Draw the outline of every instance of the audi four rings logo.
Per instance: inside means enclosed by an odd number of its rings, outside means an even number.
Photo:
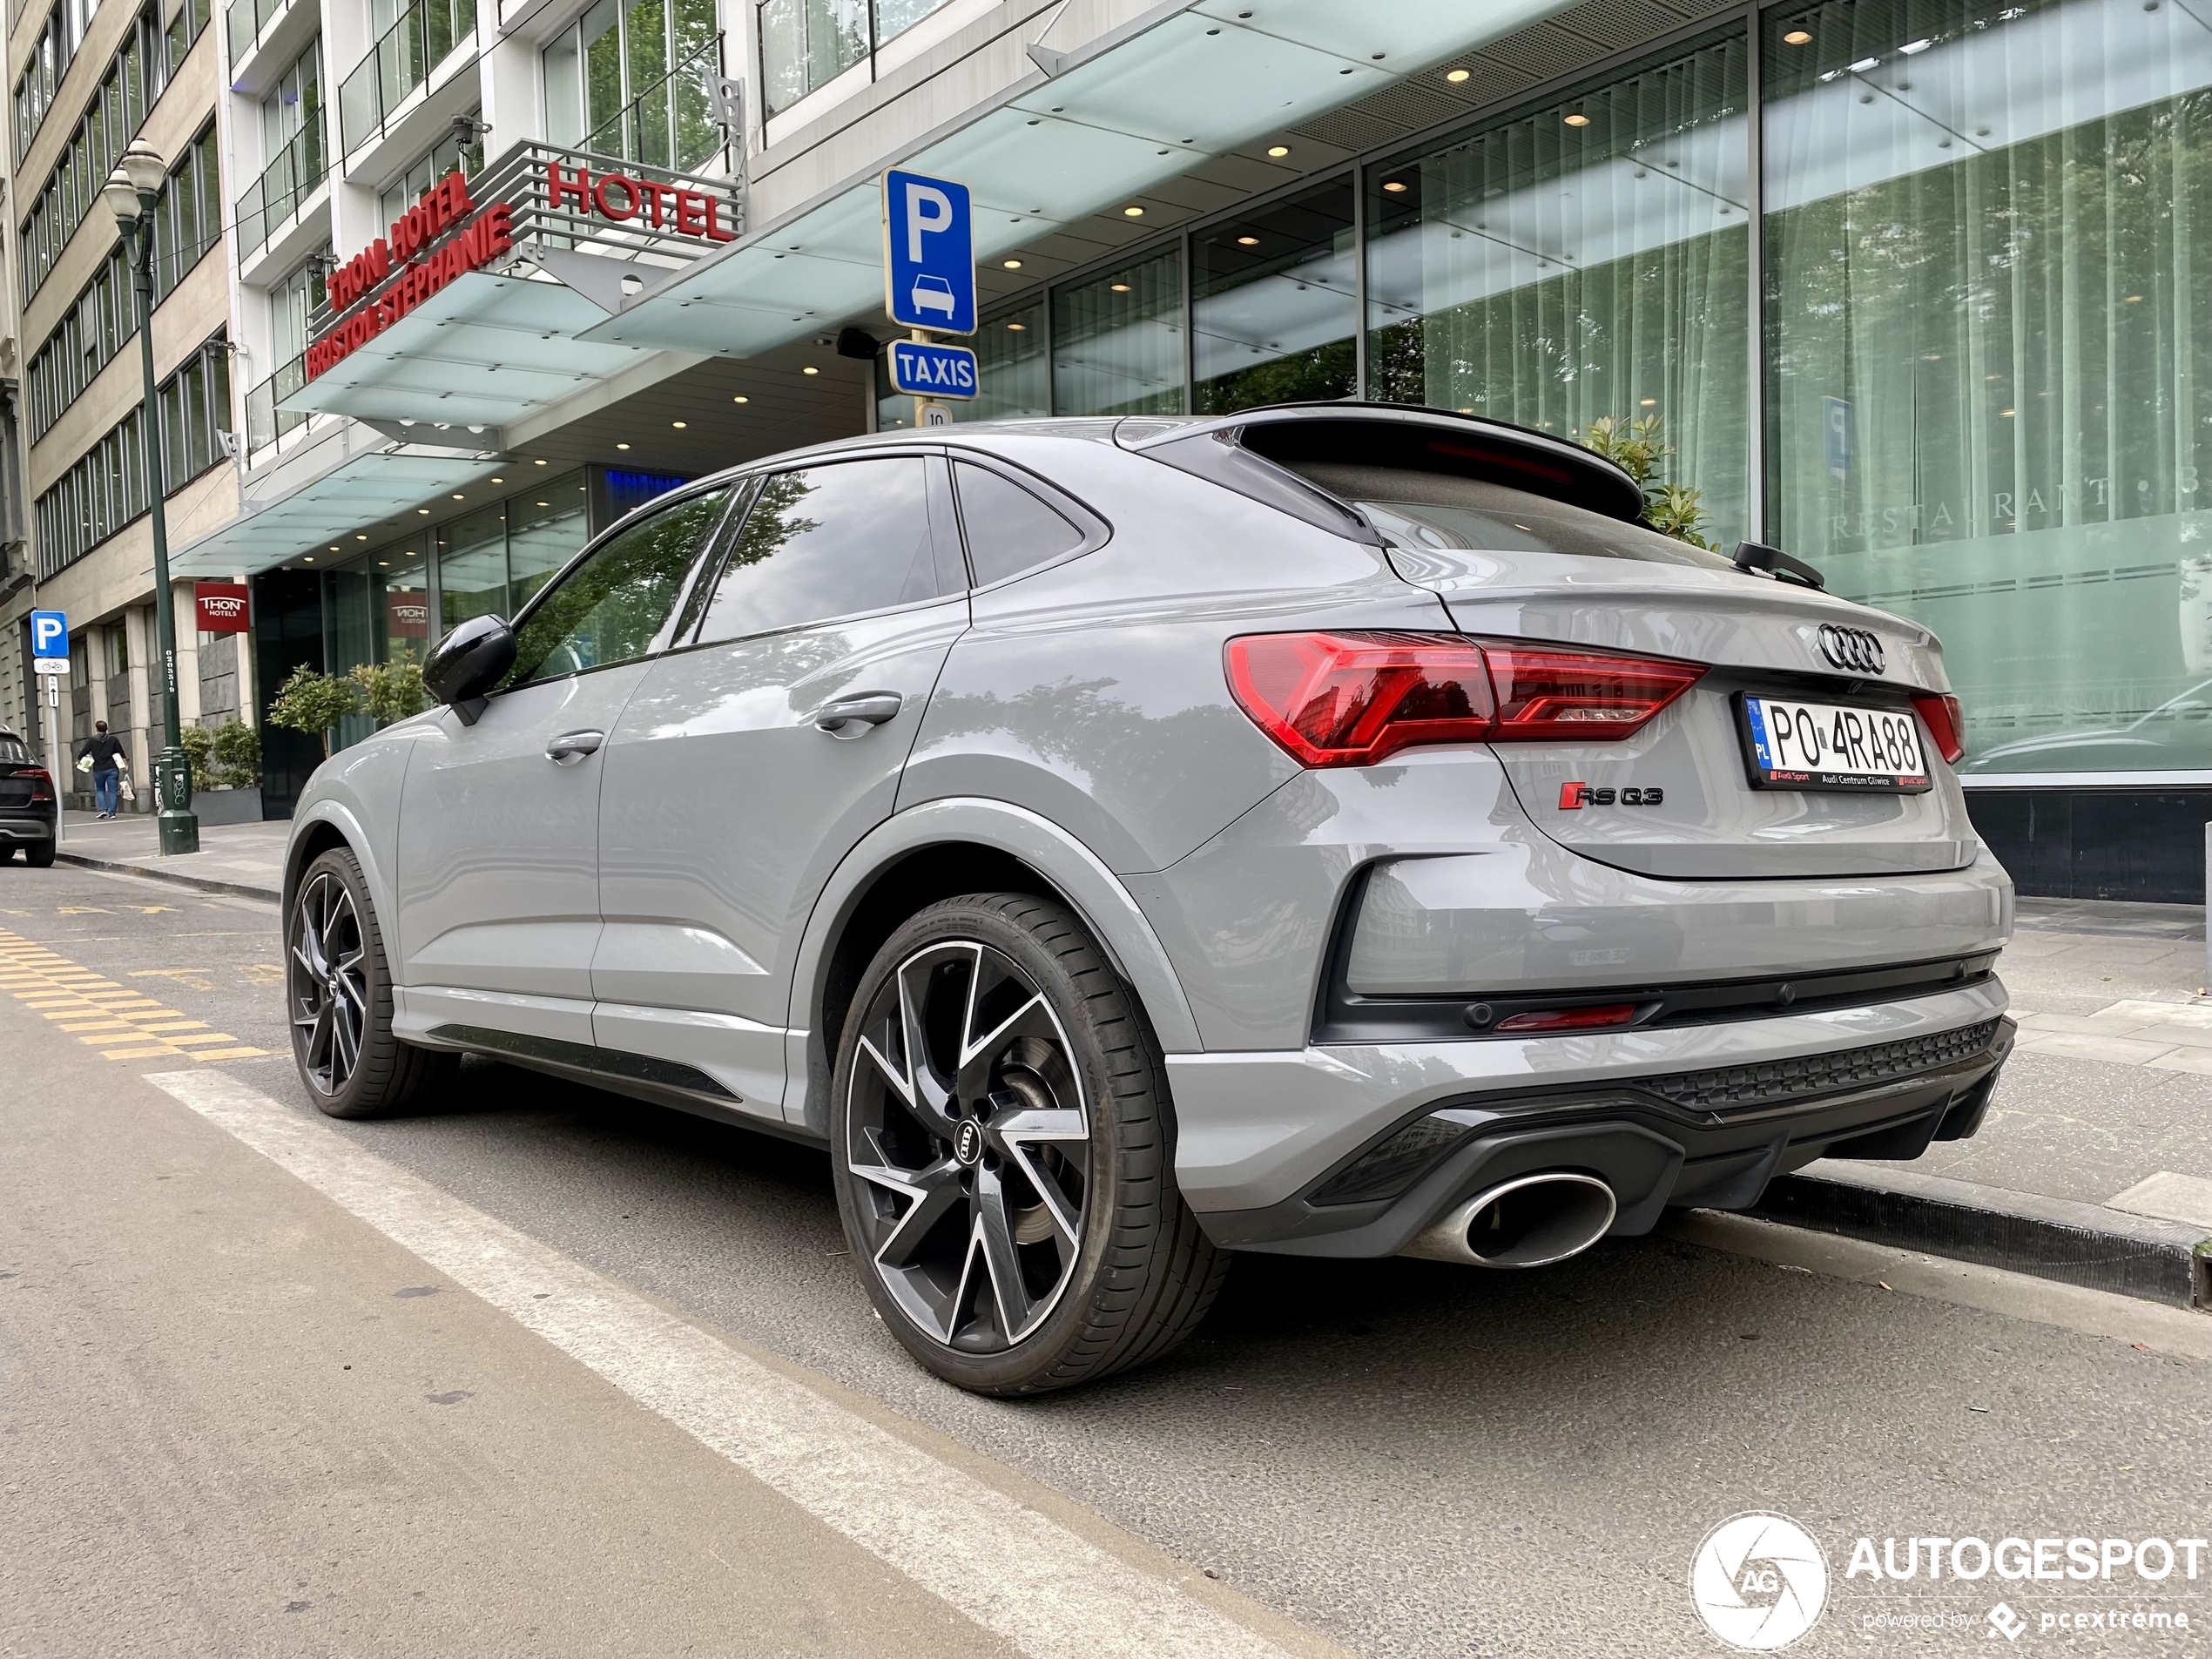
[[[1851,672],[1878,675],[1884,671],[1885,653],[1879,637],[1867,631],[1824,624],[1817,631],[1818,645],[1824,658],[1833,667]]]

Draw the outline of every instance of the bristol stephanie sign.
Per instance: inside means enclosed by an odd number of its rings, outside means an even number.
[[[327,286],[329,305],[339,320],[307,349],[306,375],[313,381],[464,274],[482,268],[514,248],[514,207],[505,199],[480,204],[471,199],[466,177],[456,169],[391,224],[388,233],[331,274]],[[526,178],[543,211],[558,215],[570,235],[594,221],[712,243],[732,242],[737,234],[722,224],[723,200],[712,192],[577,165],[569,169],[550,157]]]

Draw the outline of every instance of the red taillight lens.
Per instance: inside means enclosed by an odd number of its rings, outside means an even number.
[[[1637,1004],[1629,1003],[1524,1013],[1510,1016],[1495,1026],[1498,1032],[1554,1032],[1619,1027],[1632,1023],[1637,1013]]]
[[[42,768],[30,768],[20,772],[17,775],[27,779],[30,785],[30,799],[34,802],[55,799],[53,781],[50,773]]]
[[[1618,740],[1632,734],[1703,677],[1697,664],[1501,644],[1481,644],[1459,636],[1389,633],[1301,633],[1247,636],[1230,641],[1226,650],[1228,678],[1235,697],[1258,725],[1302,764],[1314,768],[1369,765],[1409,745],[1458,741]]]
[[[1307,633],[1249,636],[1230,641],[1226,654],[1231,689],[1248,714],[1280,745],[1308,767],[1369,765],[1411,745],[1485,739],[1494,729],[1491,687],[1480,647],[1454,636]]]
[[[1912,702],[1922,718],[1939,754],[1947,764],[1956,765],[1966,754],[1962,705],[1955,696],[1929,692],[1913,693]]]
[[[1696,664],[1493,644],[1483,646],[1498,704],[1499,740],[1604,740],[1624,737],[1637,730],[1700,679],[1705,670]]]

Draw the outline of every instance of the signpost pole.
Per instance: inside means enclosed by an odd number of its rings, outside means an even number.
[[[48,715],[51,725],[51,735],[48,745],[49,771],[55,781],[56,809],[55,837],[57,844],[64,839],[66,813],[64,804],[69,777],[68,759],[61,740],[62,732],[58,704],[59,675],[44,675],[47,690]]]

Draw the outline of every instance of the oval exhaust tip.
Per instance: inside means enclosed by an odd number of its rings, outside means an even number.
[[[1401,1254],[1501,1269],[1535,1268],[1564,1261],[1588,1249],[1605,1235],[1615,1217],[1617,1204],[1610,1186],[1593,1176],[1555,1170],[1522,1177],[1490,1188],[1456,1205],[1405,1248]]]

